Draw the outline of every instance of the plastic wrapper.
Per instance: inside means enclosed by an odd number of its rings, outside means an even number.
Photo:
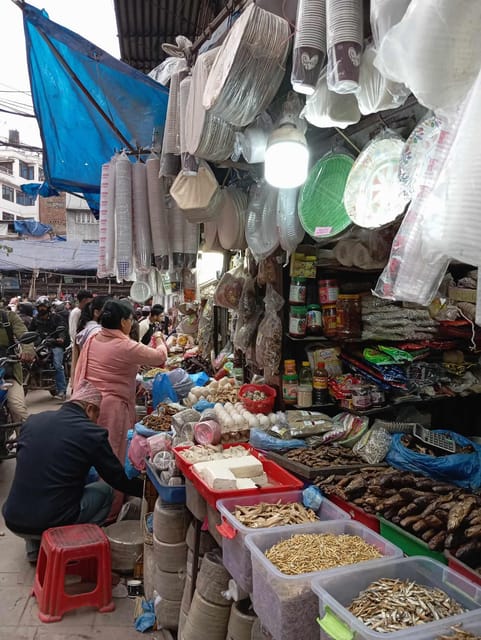
[[[362,0],[326,0],[326,22],[328,61],[327,68],[327,83],[330,90],[339,93],[355,93],[358,89],[360,64],[363,40],[363,17]]]
[[[369,44],[365,49],[362,55],[361,60],[359,87],[357,94],[357,99],[359,110],[362,115],[366,115],[380,111],[398,108],[404,103],[409,94],[409,92],[404,85],[392,81],[385,78],[375,66],[374,61],[376,57],[376,51],[373,45]]]
[[[181,53],[182,49],[192,46],[192,42],[184,36],[176,36],[176,42],[178,50],[174,55],[167,57],[164,61],[149,72],[148,76],[157,82],[165,86],[168,85],[173,74],[186,68],[187,65],[185,57]],[[173,44],[171,48],[175,48]]]
[[[293,60],[291,76],[291,83],[294,90],[300,93],[310,95],[314,92],[315,87],[326,58],[326,0],[298,0],[297,13],[293,50]]]
[[[180,109],[179,105],[180,93],[180,83],[186,76],[188,72],[186,68],[175,72],[171,76],[168,104],[165,123],[160,166],[160,175],[173,177],[177,175],[180,167]]]
[[[280,315],[281,310],[284,304],[284,299],[275,290],[272,285],[267,285],[266,289],[265,304],[265,315],[259,326],[256,341],[256,360],[260,367],[273,373],[278,373],[280,365],[282,346],[282,323]]]
[[[152,246],[148,202],[147,175],[146,164],[138,162],[132,166],[132,206],[133,228],[133,252],[135,271],[139,273],[148,273],[151,265]]]
[[[265,112],[257,117],[253,123],[240,132],[236,133],[236,138],[233,155],[233,159],[238,160],[242,154],[247,164],[264,162],[266,148],[269,136],[273,128],[272,118]]]
[[[298,189],[281,189],[278,191],[277,206],[277,226],[279,237],[280,246],[287,254],[287,262],[291,254],[295,251],[297,247],[303,240],[305,233],[300,222],[297,211]]]
[[[412,0],[371,0],[370,5],[370,15],[371,29],[375,48],[378,49],[383,39],[392,27],[401,21],[411,1]]]
[[[114,275],[115,269],[115,216],[114,212],[115,202],[115,171],[116,157],[112,157],[111,161],[102,165],[100,205],[99,216],[99,257],[97,273],[99,278],[108,277]]]
[[[470,0],[411,0],[404,17],[387,32],[379,46],[375,64],[385,77],[404,84],[412,91],[420,103],[437,112],[455,110],[464,99],[473,83],[481,65],[481,41],[478,27],[481,21],[481,4]]]
[[[158,434],[151,436],[147,439],[149,450],[150,458],[153,458],[158,452],[163,451],[167,451],[171,449],[172,445],[172,435],[165,433],[158,433]]]
[[[388,432],[381,428],[376,428],[374,423],[373,428],[367,431],[353,447],[353,452],[357,454],[360,458],[369,464],[380,464],[385,458],[391,445],[391,436]]]
[[[299,439],[287,440],[282,440],[275,436],[271,435],[260,429],[255,428],[251,429],[249,443],[255,448],[263,450],[278,451],[304,447],[306,446],[304,440]]]
[[[116,163],[115,180],[115,230],[116,252],[116,269],[118,282],[132,279],[133,263],[132,222],[132,165],[125,153],[121,153]]]
[[[338,127],[342,129],[359,121],[361,117],[361,115],[355,94],[340,94],[328,89],[326,73],[323,73],[319,79],[314,91],[312,95],[307,98],[305,106],[301,114],[309,123],[317,127],[322,128]]]
[[[232,270],[225,273],[217,286],[214,296],[214,303],[219,306],[230,309],[237,310],[238,308],[245,282],[245,273],[242,267],[237,267]]]
[[[177,433],[183,425],[188,422],[198,422],[201,418],[201,414],[197,411],[193,409],[187,409],[172,416],[172,426],[176,429]],[[210,419],[208,418],[202,417],[202,420]]]
[[[233,340],[234,348],[244,352],[252,341],[254,337],[264,308],[261,300],[256,297],[254,277],[247,275],[239,302],[238,309],[238,315]]]
[[[267,258],[275,251],[279,244],[279,238],[277,224],[277,190],[263,182],[259,182],[252,188],[250,196],[245,233],[247,244],[257,262]]]
[[[254,4],[250,4],[244,11],[234,24],[223,43],[206,82],[203,98],[203,106],[235,126],[242,127],[247,125],[272,102],[284,77],[286,61],[290,43],[290,29],[286,20],[262,9]]]
[[[197,211],[203,209],[207,209],[219,189],[219,185],[212,171],[206,162],[202,162],[199,166],[199,170],[195,175],[191,175],[184,172],[179,173],[170,189],[170,193],[179,208],[187,212],[191,210]]]
[[[129,447],[128,454],[129,459],[132,464],[137,470],[141,471],[145,471],[145,458],[150,454],[149,446],[147,438],[143,437],[136,433],[133,437]]]

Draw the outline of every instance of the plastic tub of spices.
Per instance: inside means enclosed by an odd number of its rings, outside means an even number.
[[[365,564],[340,569],[336,575],[316,576],[312,581],[312,588],[319,600],[321,639],[326,640],[334,636],[329,632],[337,628],[344,632],[343,637],[351,637],[359,640],[433,640],[452,631],[452,626],[462,624],[462,629],[474,631],[479,635],[481,628],[481,588],[451,569],[433,559],[418,557],[387,559],[381,565]],[[395,579],[412,581],[421,586],[439,589],[443,591],[465,609],[464,613],[390,632],[376,631],[365,624],[348,610],[352,602],[357,597],[374,582],[383,579]],[[388,613],[385,606],[381,604],[384,614]]]
[[[265,552],[278,543],[299,534],[325,534],[357,536],[377,549],[381,557],[363,562],[357,566],[383,565],[387,558],[401,558],[402,551],[377,534],[357,522],[346,520],[341,521],[321,522],[296,526],[295,530],[290,526],[278,527],[247,535],[245,543],[251,554],[253,585],[251,597],[254,608],[262,624],[276,640],[291,640],[296,637],[305,640],[319,640],[319,628],[316,622],[318,611],[318,599],[311,589],[311,582],[315,577],[336,576],[340,571],[340,567],[295,575],[288,575],[282,572],[266,557]],[[344,560],[348,549],[341,555]],[[352,569],[354,565],[349,565],[348,570]]]

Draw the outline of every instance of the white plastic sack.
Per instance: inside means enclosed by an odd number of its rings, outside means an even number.
[[[314,94],[306,99],[306,104],[300,115],[317,128],[328,128],[333,127],[344,128],[359,121],[361,117],[356,96],[353,94],[339,94],[329,90],[327,84],[327,79],[324,72],[319,80]]]
[[[479,35],[479,26],[481,22],[481,2],[469,0],[412,0],[402,20],[389,31],[381,42],[375,64],[382,74],[389,79],[405,84],[414,94],[421,104],[438,112],[442,110],[450,111],[456,109],[466,96],[473,83],[481,66],[481,39]]]

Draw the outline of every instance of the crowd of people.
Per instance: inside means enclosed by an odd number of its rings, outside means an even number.
[[[114,299],[108,296],[93,296],[90,291],[82,290],[77,293],[77,305],[71,309],[69,304],[42,296],[34,302],[21,301],[2,311],[3,316],[0,325],[0,353],[28,330],[38,333],[39,337],[52,336],[52,349],[56,388],[55,398],[63,402],[60,408],[27,417],[20,365],[10,376],[14,383],[9,390],[8,400],[10,411],[23,423],[17,438],[16,468],[11,490],[2,510],[8,528],[25,539],[29,561],[36,561],[41,533],[49,527],[84,522],[102,523],[113,520],[120,511],[125,495],[141,495],[139,484],[128,480],[123,468],[127,444],[127,433],[135,422],[136,375],[140,366],[156,367],[164,365],[168,354],[165,339],[172,327],[173,313],[165,314],[162,305],[136,307],[127,299]],[[67,400],[67,382],[63,362],[63,352],[70,342],[72,346],[71,395]],[[35,346],[21,345],[21,358],[27,360],[35,358]],[[90,469],[95,469],[93,482]]]

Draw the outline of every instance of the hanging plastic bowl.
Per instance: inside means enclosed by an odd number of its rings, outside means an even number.
[[[337,236],[352,223],[343,204],[345,186],[354,161],[350,156],[343,154],[330,154],[320,159],[312,169],[301,191],[298,206],[299,218],[304,229],[315,240],[320,241]]]
[[[150,287],[148,283],[141,281],[136,281],[131,285],[130,292],[130,296],[132,300],[137,303],[142,304],[152,296],[152,292]]]

